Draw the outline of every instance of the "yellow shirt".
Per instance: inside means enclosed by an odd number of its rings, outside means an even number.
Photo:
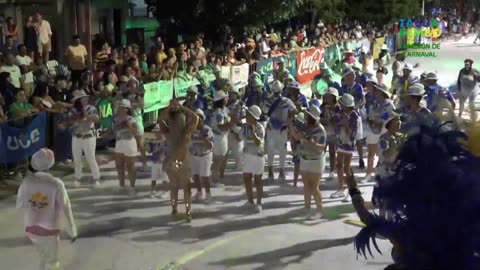
[[[156,60],[157,64],[162,64],[163,62],[167,57],[168,56],[164,53],[166,52],[161,51],[159,52],[157,52],[156,55]]]
[[[70,68],[73,70],[82,70],[86,68],[85,59],[88,54],[86,49],[85,46],[80,44],[81,45],[75,46],[69,46],[67,49],[66,54],[68,66]]]

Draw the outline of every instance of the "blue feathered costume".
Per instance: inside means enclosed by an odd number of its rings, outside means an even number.
[[[384,184],[376,191],[378,198],[388,200],[387,210],[394,212],[393,220],[386,220],[366,210],[360,193],[354,184],[349,183],[349,190],[356,210],[362,220],[367,226],[358,233],[355,240],[355,247],[358,253],[366,257],[366,250],[371,254],[370,241],[379,252],[375,239],[377,234],[389,239],[393,245],[392,256],[395,263],[387,269],[402,269],[469,270],[480,269],[480,258],[477,253],[480,249],[480,158],[472,154],[461,141],[466,139],[466,135],[461,132],[438,127],[427,127],[423,126],[418,134],[408,138],[400,150],[395,165],[394,174],[384,179]]]

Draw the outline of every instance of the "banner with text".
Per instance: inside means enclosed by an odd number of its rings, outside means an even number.
[[[187,93],[187,89],[191,86],[200,84],[198,80],[192,75],[184,73],[182,74],[177,76],[173,81],[173,86],[175,90],[175,97],[185,97]]]
[[[312,80],[316,75],[320,74],[320,63],[323,62],[325,54],[325,47],[316,47],[318,48],[313,48],[299,52],[297,52],[297,61],[298,65],[297,70],[297,81],[302,84]]]
[[[144,111],[146,113],[158,110],[167,107],[170,101],[173,97],[173,81],[160,81],[147,84],[144,85],[145,92],[144,99],[145,106]]]
[[[26,159],[32,156],[37,151],[46,146],[46,113],[44,112],[36,116],[31,123],[24,128],[18,128],[10,126],[6,123],[0,124],[0,162],[4,163],[8,163]]]
[[[231,81],[233,85],[240,86],[244,86],[248,84],[249,72],[249,64],[245,63],[245,64],[237,66],[232,66],[231,69]]]
[[[265,82],[269,82],[273,81],[273,71],[277,69],[278,67],[278,62],[283,59],[285,67],[289,72],[289,73],[296,77],[297,63],[296,53],[291,53],[290,55],[286,56],[281,56],[262,60],[258,62],[256,68],[257,72],[263,72],[265,75]]]

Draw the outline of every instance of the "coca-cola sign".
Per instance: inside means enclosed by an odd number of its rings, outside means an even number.
[[[320,74],[320,64],[324,58],[325,51],[323,47],[319,47],[297,52],[297,79],[299,83],[304,83],[312,80],[316,75]]]

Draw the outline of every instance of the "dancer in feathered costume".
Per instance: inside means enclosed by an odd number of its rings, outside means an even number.
[[[480,250],[480,166],[479,145],[480,131],[478,125],[464,133],[440,127],[422,127],[420,133],[409,137],[398,153],[393,174],[383,179],[385,184],[377,188],[377,196],[388,201],[387,209],[394,215],[392,220],[386,220],[367,210],[360,192],[352,176],[347,179],[352,202],[360,218],[366,225],[355,238],[355,247],[358,253],[366,257],[366,249],[371,255],[370,240],[379,253],[375,238],[377,234],[389,239],[393,245],[392,256],[395,264],[386,269],[433,269],[437,270],[450,269],[463,270],[480,269],[480,258],[477,254]],[[467,134],[473,137],[467,138]],[[466,139],[467,143],[461,143]]]

